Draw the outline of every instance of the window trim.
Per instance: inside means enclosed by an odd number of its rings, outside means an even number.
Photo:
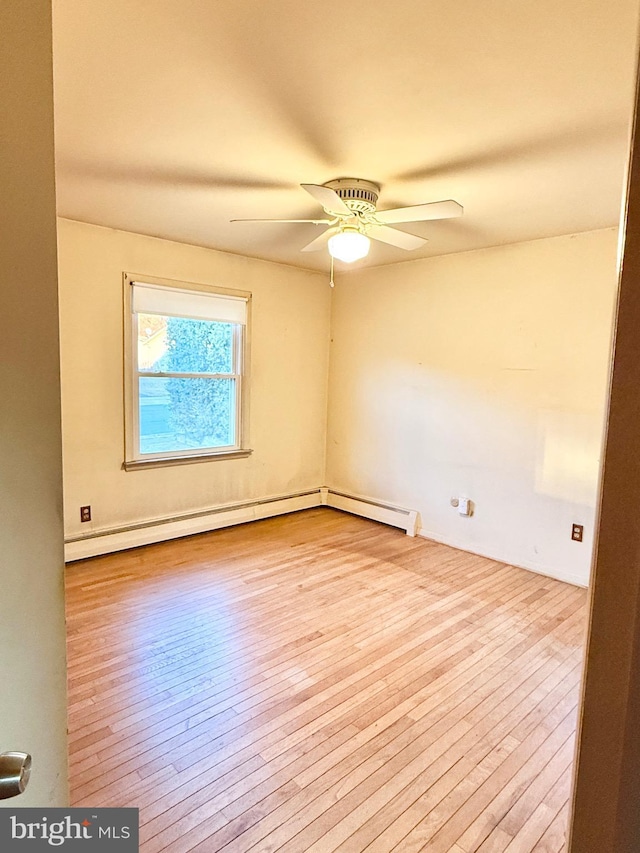
[[[249,403],[248,399],[250,352],[251,292],[197,283],[165,279],[146,275],[123,272],[123,331],[124,355],[123,362],[124,384],[124,461],[122,467],[128,471],[223,459],[245,458],[253,453],[248,444]],[[168,451],[148,457],[140,454],[138,446],[139,432],[137,349],[137,324],[132,303],[133,282],[200,292],[207,294],[236,297],[246,300],[246,323],[235,336],[236,344],[236,410],[238,445],[208,450],[197,449],[193,451]]]

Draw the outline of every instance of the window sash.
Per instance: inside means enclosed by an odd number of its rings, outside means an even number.
[[[136,444],[136,451],[133,461],[151,461],[156,460],[223,455],[241,450],[240,438],[241,432],[241,424],[239,420],[241,413],[241,376],[226,375],[218,378],[229,379],[235,382],[234,399],[235,403],[234,414],[234,431],[236,440],[234,444],[200,447],[183,450],[177,450],[159,451],[151,453],[143,453],[140,449],[141,439],[139,425],[140,412],[139,391],[139,386],[135,389],[136,407],[134,411],[136,422],[135,438]],[[198,379],[207,377],[199,374],[190,378]],[[148,378],[148,374],[140,373],[138,378]]]
[[[140,370],[138,364],[138,353],[137,344],[139,329],[139,312],[133,312],[133,338],[136,343],[133,352],[134,367],[136,378],[133,389],[134,405],[134,460],[139,461],[167,458],[198,456],[235,451],[240,449],[241,423],[241,398],[242,390],[240,373],[226,374],[218,374],[167,372],[154,373]],[[139,378],[155,378],[228,379],[235,382],[234,440],[232,444],[202,447],[184,450],[176,449],[151,453],[142,453],[141,448]],[[233,323],[233,351],[232,359],[233,367],[237,370],[241,355],[242,326]],[[152,313],[145,310],[145,314]]]
[[[189,373],[176,371],[156,372],[140,370],[138,364],[138,327],[139,313],[167,316],[178,316],[174,314],[162,314],[156,305],[152,311],[146,305],[143,310],[134,312],[133,295],[134,295],[133,278],[124,273],[125,301],[125,325],[129,331],[127,337],[130,343],[125,356],[126,377],[126,398],[128,402],[125,421],[125,469],[130,462],[133,467],[139,464],[176,460],[202,459],[238,455],[249,455],[252,451],[244,449],[245,426],[244,421],[246,403],[244,399],[246,330],[248,322],[249,293],[237,296],[224,292],[212,292],[198,285],[199,291],[189,291],[176,283],[166,283],[144,286],[158,291],[174,290],[214,299],[218,303],[228,300],[242,306],[242,323],[234,322],[233,336],[232,373]],[[233,444],[180,450],[161,451],[154,453],[142,453],[140,449],[140,401],[139,386],[140,378],[155,378],[228,379],[234,383],[235,412],[233,412],[235,435]],[[213,322],[231,322],[230,318],[224,318],[220,315]],[[194,315],[191,319],[204,319]]]
[[[142,371],[138,370],[138,378],[179,378],[196,379],[200,378],[207,379],[236,379],[240,378],[240,373],[203,373],[181,372],[160,372]]]

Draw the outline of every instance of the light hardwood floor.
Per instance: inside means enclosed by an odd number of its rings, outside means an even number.
[[[331,853],[418,853],[558,853],[564,849],[585,617],[585,591],[328,509],[318,509],[73,564],[67,569],[71,768],[74,805],[140,807],[142,853],[216,853]]]

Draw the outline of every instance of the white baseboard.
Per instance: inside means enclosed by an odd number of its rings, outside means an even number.
[[[582,577],[570,572],[560,570],[537,563],[519,560],[513,561],[504,556],[499,556],[482,552],[478,550],[471,550],[468,546],[452,539],[446,538],[420,527],[416,532],[417,536],[437,542],[467,553],[482,557],[511,566],[529,571],[567,583],[584,588],[588,588],[588,583]]]
[[[324,505],[403,529],[410,536],[415,536],[418,522],[418,515],[416,511],[409,510],[360,496],[351,495],[329,489],[321,489],[321,498]]]
[[[320,493],[317,489],[305,493],[265,499],[257,501],[220,507],[200,513],[166,519],[157,519],[124,528],[96,530],[81,538],[66,540],[65,545],[65,561],[69,562],[172,539],[315,507],[321,504]]]

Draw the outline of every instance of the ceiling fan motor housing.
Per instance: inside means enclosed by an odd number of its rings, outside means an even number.
[[[380,190],[380,186],[372,182],[360,179],[350,178],[342,178],[327,182],[323,186],[333,189],[352,212],[365,214],[374,212],[376,207]]]

